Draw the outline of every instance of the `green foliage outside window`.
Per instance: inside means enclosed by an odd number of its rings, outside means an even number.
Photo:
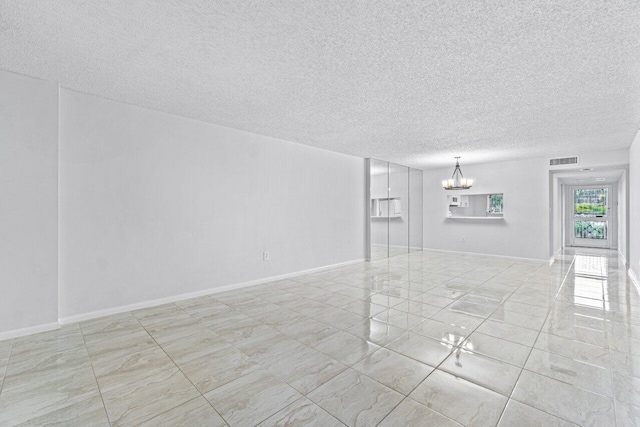
[[[503,194],[492,194],[488,196],[489,198],[489,206],[488,208],[490,213],[503,213]]]

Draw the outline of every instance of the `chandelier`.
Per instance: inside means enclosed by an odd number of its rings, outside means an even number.
[[[442,185],[445,190],[463,190],[471,188],[473,184],[473,180],[464,178],[458,160],[460,156],[456,157],[455,156],[456,162],[455,168],[451,178],[447,180],[442,180]]]

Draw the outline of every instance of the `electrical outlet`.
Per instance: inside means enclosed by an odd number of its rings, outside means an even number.
[[[466,237],[462,236],[461,238],[461,242],[466,242]]]
[[[270,257],[270,255],[268,251],[264,251],[263,254],[263,261],[268,261]]]

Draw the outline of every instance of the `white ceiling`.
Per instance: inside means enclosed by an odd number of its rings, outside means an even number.
[[[640,124],[640,4],[639,0],[445,1],[353,1],[246,0],[144,1],[0,0],[0,68],[59,82],[64,87],[180,115],[359,156],[380,158],[420,168],[453,165],[453,155],[461,155],[464,164],[534,156],[547,157],[629,146]]]
[[[610,184],[618,182],[624,170],[620,168],[603,168],[599,169],[595,169],[590,171],[571,171],[559,173],[555,175],[561,183],[571,185],[599,185]]]

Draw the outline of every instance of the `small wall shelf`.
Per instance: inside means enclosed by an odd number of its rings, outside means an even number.
[[[445,219],[452,220],[490,220],[488,221],[504,220],[504,217],[500,216],[501,217],[483,217],[461,216],[458,216],[454,217],[448,217]]]
[[[503,193],[489,193],[487,194],[481,194],[447,195],[447,202],[446,219],[494,221],[504,220],[504,216]]]

